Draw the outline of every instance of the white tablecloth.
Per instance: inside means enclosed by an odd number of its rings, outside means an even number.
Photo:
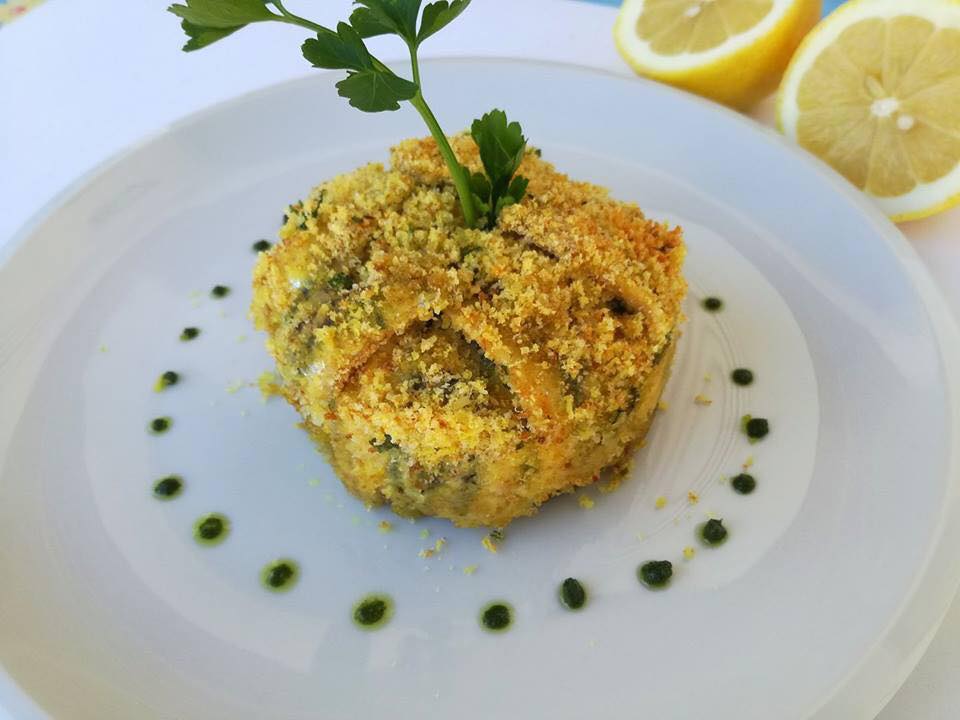
[[[299,29],[281,26],[261,26],[244,31],[216,46],[188,56],[179,50],[183,38],[175,18],[164,12],[166,0],[61,0],[44,5],[0,31],[0,250],[16,231],[56,194],[107,157],[189,113],[237,94],[310,72],[298,50]],[[425,56],[503,56],[564,61],[630,74],[613,47],[611,32],[615,9],[566,0],[478,0],[462,18],[424,46]],[[956,603],[918,668],[880,716],[881,720],[954,720],[960,716],[960,603]],[[956,312],[960,310],[960,209],[939,217],[902,226]],[[349,0],[292,3],[320,22],[331,23],[347,14]],[[382,58],[401,57],[399,47],[377,40]],[[769,124],[772,113],[769,101],[755,112],[758,119]]]

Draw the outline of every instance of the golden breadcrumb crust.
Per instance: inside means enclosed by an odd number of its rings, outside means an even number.
[[[686,287],[681,271],[685,251],[680,229],[649,221],[635,205],[614,201],[602,187],[570,180],[530,150],[518,171],[531,181],[522,203],[505,208],[491,231],[464,228],[454,187],[432,138],[403,141],[391,152],[392,170],[375,163],[321,184],[303,201],[289,207],[278,245],[261,256],[254,273],[253,315],[283,380],[283,391],[348,488],[367,503],[389,503],[401,514],[438,515],[461,525],[504,526],[515,517],[532,514],[548,497],[594,481],[602,469],[623,462],[645,433],[669,372]],[[450,139],[458,157],[473,171],[480,170],[477,149],[468,135]]]

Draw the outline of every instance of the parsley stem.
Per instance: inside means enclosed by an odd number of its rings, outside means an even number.
[[[440,153],[447,165],[458,193],[466,227],[471,228],[476,227],[477,215],[466,169],[460,164],[447,138],[434,115],[422,96],[422,92],[418,89],[417,94],[409,101],[418,111],[428,127],[438,146]]]
[[[282,16],[276,19],[286,23],[300,26],[314,31],[318,33],[329,33],[329,29],[287,11],[283,5],[281,0],[271,0]]]
[[[418,47],[413,43],[408,43],[408,47],[410,55],[413,79],[413,81],[419,88],[421,85],[418,57],[417,53]]]

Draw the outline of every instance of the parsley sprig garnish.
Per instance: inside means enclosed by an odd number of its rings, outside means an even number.
[[[367,113],[398,110],[401,102],[409,102],[420,114],[435,140],[455,184],[466,225],[493,227],[502,208],[520,201],[526,192],[527,180],[515,174],[526,150],[526,140],[518,123],[510,123],[502,110],[493,110],[472,123],[471,134],[479,150],[484,172],[472,174],[457,158],[437,120],[423,96],[418,56],[421,44],[454,20],[467,8],[471,0],[437,0],[421,8],[423,0],[355,0],[356,7],[347,22],[341,22],[333,30],[289,12],[280,0],[185,0],[186,4],[174,4],[167,9],[182,19],[182,26],[188,38],[183,50],[190,51],[201,49],[251,24],[262,22],[280,22],[308,29],[317,34],[304,42],[301,49],[305,58],[315,67],[346,71],[347,77],[337,83],[338,93],[354,107]],[[395,35],[404,41],[409,51],[412,79],[402,78],[370,53],[364,40],[379,35]]]

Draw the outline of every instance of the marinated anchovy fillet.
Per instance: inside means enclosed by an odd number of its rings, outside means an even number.
[[[530,150],[518,170],[530,182],[522,202],[504,208],[492,230],[466,229],[448,171],[433,139],[407,140],[392,150],[392,169],[374,163],[323,184],[290,208],[277,245],[260,254],[254,275],[253,315],[283,378],[283,392],[350,491],[369,504],[389,503],[398,514],[442,516],[461,526],[504,526],[517,517],[532,514],[548,498],[595,481],[603,469],[625,464],[645,434],[670,371],[686,287],[681,271],[685,251],[680,230],[648,220],[636,206],[612,200],[604,188],[570,180]],[[476,147],[467,135],[450,139],[458,157],[473,171],[481,167]]]

